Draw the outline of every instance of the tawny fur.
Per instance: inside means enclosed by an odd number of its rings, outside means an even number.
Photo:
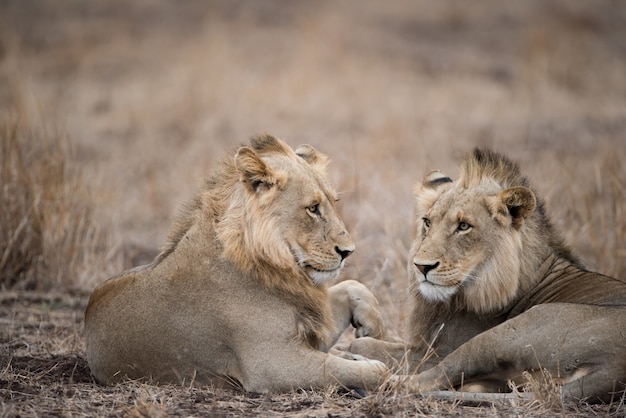
[[[358,324],[357,334],[383,337],[384,331],[376,300],[363,284],[348,280],[327,289],[325,282],[336,277],[354,245],[335,207],[335,192],[326,180],[327,158],[310,146],[301,146],[295,152],[283,142],[269,134],[251,139],[250,146],[240,147],[234,157],[226,158],[193,199],[184,206],[169,235],[167,245],[151,264],[130,270],[110,279],[94,290],[85,314],[85,329],[88,362],[97,379],[106,383],[132,378],[150,379],[158,383],[234,384],[247,390],[263,392],[325,386],[335,383],[350,387],[375,387],[384,379],[385,367],[378,362],[352,361],[326,353],[349,323]]]
[[[516,164],[500,154],[488,150],[476,149],[461,163],[459,180],[454,181],[438,171],[430,174],[415,188],[417,225],[416,237],[409,258],[410,292],[413,304],[408,323],[409,343],[387,343],[368,338],[356,340],[349,350],[368,357],[381,359],[392,365],[407,359],[410,372],[422,372],[410,381],[421,390],[439,389],[464,385],[464,389],[505,390],[509,379],[522,384],[524,371],[548,370],[567,396],[610,399],[612,389],[623,390],[626,379],[626,341],[621,333],[626,326],[626,281],[587,271],[556,232],[545,214],[544,206]]]

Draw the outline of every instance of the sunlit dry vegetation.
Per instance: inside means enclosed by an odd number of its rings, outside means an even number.
[[[0,3],[0,368],[0,415],[94,415],[162,416],[199,414],[263,415],[482,415],[560,413],[571,415],[624,413],[621,397],[608,407],[556,401],[482,405],[425,399],[395,387],[358,400],[344,393],[307,391],[264,396],[201,388],[159,387],[134,383],[108,388],[94,384],[82,356],[82,314],[90,291],[112,273],[149,261],[163,243],[179,204],[188,198],[220,159],[256,133],[271,132],[294,146],[308,142],[331,157],[331,173],[340,191],[343,216],[358,246],[343,275],[366,283],[379,298],[391,335],[402,336],[407,283],[405,265],[413,231],[411,187],[428,171],[439,168],[455,178],[460,157],[475,146],[490,146],[517,161],[545,201],[553,222],[591,270],[626,277],[626,8],[617,2],[549,1],[460,3],[452,1],[257,2],[75,1],[66,2],[11,0]]]
[[[0,287],[5,290],[12,289],[49,291],[57,289],[72,290],[82,290],[93,274],[100,274],[96,269],[105,268],[100,258],[106,242],[93,218],[93,208],[89,189],[83,178],[80,168],[71,161],[72,152],[69,141],[62,134],[48,133],[43,127],[21,126],[20,120],[0,122],[0,177],[2,181],[0,192],[0,210],[2,214],[0,225],[0,240],[3,244],[0,260]]]

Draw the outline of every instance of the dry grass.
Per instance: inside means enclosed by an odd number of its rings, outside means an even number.
[[[90,193],[77,166],[72,164],[72,152],[69,141],[62,135],[48,132],[43,128],[35,126],[22,126],[19,120],[5,121],[0,122],[0,206],[1,217],[0,230],[0,289],[16,288],[24,290],[48,290],[59,289],[76,290],[84,287],[92,275],[104,267],[104,263],[97,261],[102,256],[103,246],[107,243],[93,219],[93,205]]]
[[[223,155],[253,135],[267,130],[295,145],[308,142],[332,157],[331,169],[342,194],[343,216],[358,245],[344,276],[361,280],[378,295],[391,334],[402,335],[406,297],[406,258],[412,237],[411,186],[430,169],[442,169],[455,177],[458,157],[476,145],[493,147],[517,160],[546,201],[550,217],[590,268],[611,275],[626,276],[626,145],[626,36],[626,7],[616,3],[597,4],[580,1],[479,2],[471,6],[452,1],[410,0],[342,2],[185,2],[149,1],[66,2],[62,7],[51,1],[7,0],[0,5],[0,280],[3,295],[0,335],[2,415],[253,415],[297,416],[426,415],[624,415],[621,398],[608,407],[556,402],[482,405],[426,399],[391,388],[361,400],[336,392],[306,392],[266,396],[243,395],[234,392],[131,384],[107,388],[92,384],[82,356],[82,313],[89,291],[110,274],[147,260],[162,245],[177,206],[191,195],[201,179]],[[52,294],[21,292],[26,289],[61,292]]]

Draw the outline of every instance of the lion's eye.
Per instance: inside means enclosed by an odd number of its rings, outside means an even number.
[[[460,222],[458,225],[457,230],[460,231],[468,231],[472,226],[466,222]]]
[[[431,224],[431,220],[427,218],[423,218],[422,220],[425,228],[428,229],[430,228]]]
[[[311,214],[319,216],[320,214],[319,208],[319,204],[316,203],[316,204],[311,205],[306,208],[308,212],[312,213]]]

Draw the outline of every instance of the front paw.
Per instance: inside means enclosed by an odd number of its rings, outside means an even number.
[[[364,321],[360,317],[353,316],[351,319],[351,324],[355,329],[354,334],[356,338],[370,337],[377,338],[383,338],[384,332],[384,326],[382,322],[379,318],[373,317],[368,318]]]
[[[345,350],[353,354],[359,355],[367,358],[368,354],[372,354],[372,350],[370,348],[372,345],[372,341],[376,339],[369,337],[362,337],[354,340],[350,343],[349,347]]]
[[[351,316],[350,321],[355,330],[355,335],[357,338],[366,337],[371,337],[379,339],[383,339],[385,335],[384,323],[379,308],[379,303],[373,294],[365,286],[355,281],[351,287],[349,295],[351,310]]]

